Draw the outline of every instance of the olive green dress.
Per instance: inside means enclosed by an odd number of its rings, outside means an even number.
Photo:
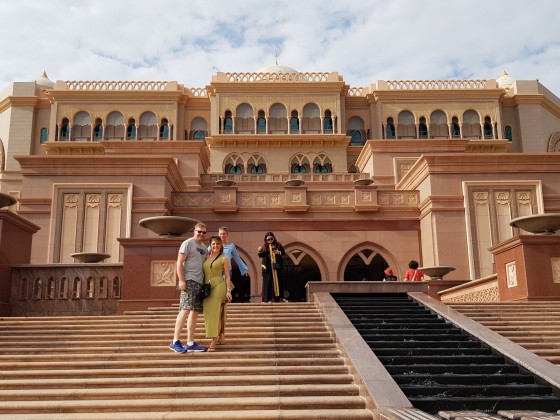
[[[225,304],[222,312],[221,309],[222,305],[226,300],[226,285],[223,279],[223,261],[224,255],[214,261],[211,268],[212,258],[207,258],[203,264],[204,276],[204,283],[211,283],[211,293],[203,302],[203,311],[205,323],[206,337],[211,338],[218,337],[223,330],[225,325]],[[220,326],[220,321],[223,323]],[[222,319],[220,320],[220,315]]]

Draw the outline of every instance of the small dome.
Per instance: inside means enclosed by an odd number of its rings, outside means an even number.
[[[499,87],[505,88],[506,87],[510,87],[515,81],[515,79],[508,75],[506,71],[504,70],[503,69],[501,76],[496,80]]]
[[[39,78],[34,81],[40,86],[44,88],[49,89],[53,88],[55,85],[55,83],[51,81],[48,77],[45,70],[43,72]]]
[[[287,66],[279,65],[276,62],[275,64],[263,67],[255,72],[259,73],[298,73],[298,71],[292,68]]]

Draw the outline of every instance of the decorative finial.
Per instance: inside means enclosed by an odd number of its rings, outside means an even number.
[[[275,64],[278,65],[278,51],[276,51],[275,54]]]
[[[501,75],[503,76],[507,76],[508,75],[505,69],[503,70],[502,71]]]

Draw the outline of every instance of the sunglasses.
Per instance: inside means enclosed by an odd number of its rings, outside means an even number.
[[[207,231],[196,230],[197,233],[202,234],[207,234]]]
[[[266,238],[267,241],[274,241],[274,238],[268,237],[270,238]]]

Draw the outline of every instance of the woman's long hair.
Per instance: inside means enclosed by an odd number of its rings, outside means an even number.
[[[212,268],[213,262],[215,262],[223,253],[223,244],[221,238],[218,236],[212,236],[210,239],[210,247],[213,241],[220,244],[220,251],[219,253],[214,259],[211,263],[210,267]]]

